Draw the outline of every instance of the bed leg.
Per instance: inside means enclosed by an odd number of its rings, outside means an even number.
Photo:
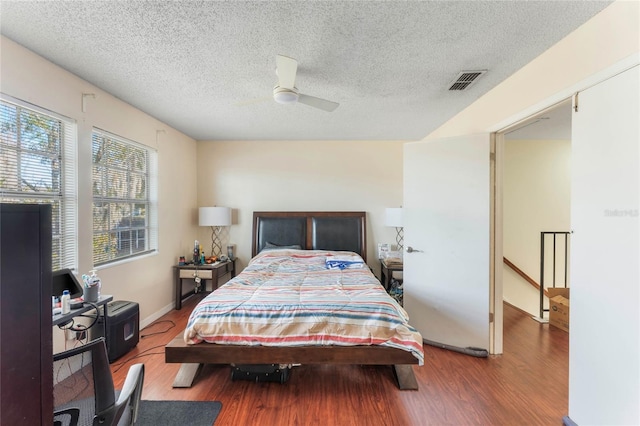
[[[197,374],[202,366],[202,364],[198,363],[182,363],[178,372],[174,380],[172,387],[175,388],[186,388],[191,387],[194,381]]]
[[[418,390],[418,384],[411,364],[403,364],[401,365],[393,365],[393,366],[399,389],[404,390]]]

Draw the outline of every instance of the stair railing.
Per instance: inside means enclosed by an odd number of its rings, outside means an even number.
[[[568,271],[569,237],[572,232],[566,231],[541,231],[540,258],[540,300],[539,321],[544,320],[544,313],[550,310],[544,308],[545,283],[545,266],[549,262],[546,256],[545,241],[552,239],[553,246],[552,253],[552,287],[556,289],[557,265],[557,251],[559,242],[564,250],[561,267],[563,268],[563,287],[567,289],[568,283]]]
[[[540,285],[532,278],[507,258],[503,256],[503,262],[524,280],[533,286],[536,290],[540,290]],[[548,297],[546,288],[544,291]]]

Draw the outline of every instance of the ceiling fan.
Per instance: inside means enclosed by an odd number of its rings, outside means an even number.
[[[297,69],[297,60],[283,55],[277,55],[276,60],[276,73],[278,77],[278,83],[273,90],[273,99],[280,104],[289,104],[300,103],[329,112],[334,111],[339,105],[338,103],[300,93],[295,85]]]

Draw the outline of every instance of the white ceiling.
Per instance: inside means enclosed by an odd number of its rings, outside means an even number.
[[[612,1],[334,1],[228,2],[196,1],[0,1],[0,31],[4,35],[93,84],[198,140],[419,140],[606,7]],[[340,103],[338,109],[330,113],[300,104],[286,106],[269,101],[237,105],[249,100],[270,96],[277,79],[274,60],[278,53],[298,59],[297,87],[304,93]],[[466,91],[453,92],[446,89],[461,70],[489,70]]]

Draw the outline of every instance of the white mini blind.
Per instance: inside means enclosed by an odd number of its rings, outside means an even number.
[[[52,262],[53,270],[65,268],[77,269],[77,163],[76,159],[77,141],[77,129],[74,121],[55,113],[2,94],[0,98],[0,200],[4,203],[47,203],[52,205]]]
[[[157,153],[153,149],[99,129],[94,129],[92,135],[92,175],[93,197],[93,265],[101,265],[149,253],[157,250],[157,204],[156,200],[157,162]]]

